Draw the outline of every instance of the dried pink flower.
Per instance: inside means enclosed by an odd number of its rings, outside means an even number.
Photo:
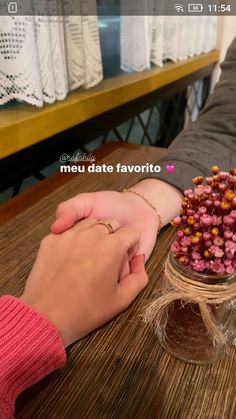
[[[180,238],[180,239],[184,237],[184,233],[183,230],[179,230],[177,233],[178,238]]]
[[[212,261],[212,264],[210,261],[210,264],[212,272],[219,274],[223,274],[225,272],[225,268],[223,263],[219,260],[215,259],[217,260]]]
[[[233,232],[226,230],[228,231],[224,231],[224,238],[227,240],[231,239],[233,235]]]
[[[211,226],[212,222],[212,216],[208,214],[203,214],[201,218],[200,219],[200,224],[202,227],[206,227]]]
[[[209,247],[208,251],[214,256],[217,258],[221,258],[224,254],[224,251],[219,247],[215,245],[211,245],[213,246]]]
[[[227,226],[232,226],[234,223],[234,219],[229,215],[227,215],[223,217],[223,223]]]
[[[213,215],[212,216],[212,225],[215,226],[220,225],[222,222],[222,218],[221,216]]]
[[[171,250],[174,254],[178,254],[178,253],[180,250],[180,246],[177,240],[175,240],[172,244],[171,246]]]
[[[226,270],[226,273],[230,274],[234,272],[234,269],[232,265],[227,267],[226,266],[225,272]]]
[[[195,260],[190,262],[192,269],[193,269],[198,272],[203,272],[205,270],[206,266],[204,261],[202,260]]]
[[[181,239],[181,244],[182,246],[186,246],[187,247],[191,245],[191,241],[190,237],[186,237],[186,236]]]
[[[202,176],[198,176],[193,179],[194,186],[193,190],[189,189],[184,192],[185,197],[182,206],[182,211],[181,216],[174,219],[173,225],[179,229],[176,240],[173,243],[171,249],[174,255],[180,262],[194,270],[200,272],[225,274],[233,273],[236,269],[236,167],[227,172],[220,171],[216,165],[212,169],[212,176],[206,177],[205,184]]]
[[[195,251],[193,251],[191,257],[192,255],[192,259],[195,260],[200,260],[201,258],[201,256],[199,252]]]
[[[215,237],[213,241],[214,245],[219,246],[219,247],[223,246],[224,242],[224,241],[222,237]]]
[[[203,235],[203,239],[206,240],[210,240],[211,238],[211,233],[207,232],[204,232]]]
[[[233,234],[232,239],[232,241],[236,243],[236,234]]]

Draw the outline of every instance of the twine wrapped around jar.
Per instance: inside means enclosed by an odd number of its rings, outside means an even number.
[[[165,264],[164,274],[165,290],[161,296],[148,305],[144,317],[145,322],[148,323],[155,324],[158,328],[158,325],[165,315],[167,309],[171,304],[177,300],[181,300],[185,303],[198,304],[202,318],[208,332],[212,336],[213,340],[223,345],[227,343],[227,337],[222,331],[220,326],[217,322],[208,305],[221,304],[236,297],[236,282],[226,284],[211,284],[194,280],[189,275],[184,275],[176,270],[170,262],[170,254]]]

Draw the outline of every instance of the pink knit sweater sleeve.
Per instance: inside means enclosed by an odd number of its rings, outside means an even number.
[[[15,401],[18,395],[24,390],[34,384],[53,371],[63,366],[66,361],[66,357],[65,350],[60,335],[50,322],[30,307],[19,300],[11,296],[5,296],[0,299],[0,419],[9,419],[13,418]]]

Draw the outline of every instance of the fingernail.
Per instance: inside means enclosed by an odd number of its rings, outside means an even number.
[[[146,258],[144,253],[142,254],[143,258],[143,262],[145,263]]]

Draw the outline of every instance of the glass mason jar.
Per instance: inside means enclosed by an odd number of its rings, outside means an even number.
[[[161,317],[158,322],[157,329],[157,333],[161,346],[169,353],[173,356],[183,361],[198,364],[213,364],[223,353],[227,346],[226,344],[218,343],[208,331],[202,317],[198,303],[192,303],[182,300],[176,300],[170,303]],[[227,343],[230,344],[236,344],[236,299],[235,296],[219,304],[211,304],[207,303],[207,306],[213,315],[220,329],[227,339]],[[199,273],[187,268],[176,260],[170,251],[168,258],[168,262],[171,266],[173,272],[179,273],[193,281],[214,285],[228,285],[234,283],[236,279],[235,273],[226,275],[204,274]],[[163,283],[162,296],[170,291],[172,286],[168,282],[166,277]]]

